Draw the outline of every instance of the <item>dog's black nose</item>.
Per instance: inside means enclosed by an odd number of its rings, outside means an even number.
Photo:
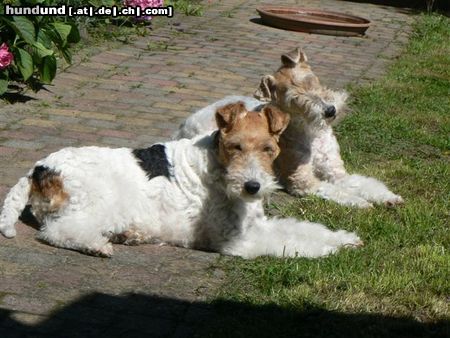
[[[336,109],[333,105],[329,106],[325,109],[324,113],[326,118],[330,118],[335,116],[336,114]]]
[[[259,183],[255,181],[247,181],[249,182],[245,182],[244,187],[247,193],[251,194],[252,195],[256,194],[259,191],[260,187],[260,183]]]

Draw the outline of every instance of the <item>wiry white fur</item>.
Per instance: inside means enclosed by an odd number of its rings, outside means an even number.
[[[283,101],[282,106],[286,108],[293,117],[298,117],[305,121],[311,129],[314,128],[322,128],[334,121],[338,117],[342,117],[346,109],[346,104],[345,102],[349,95],[344,91],[335,91],[322,87],[320,89],[312,88],[305,89],[300,86],[294,86],[286,90],[284,97],[277,99]],[[330,120],[324,117],[324,110],[330,106],[334,106],[337,112],[336,117]]]
[[[264,195],[273,191],[279,187],[274,177],[263,170],[258,160],[255,156],[248,156],[246,166],[237,168],[235,167],[227,168],[224,177],[226,184],[226,193],[232,198],[239,197],[242,193],[242,188],[243,182],[255,181],[261,184],[260,193]],[[249,200],[255,199],[255,195],[244,195],[243,197]]]
[[[115,149],[94,147],[65,148],[36,163],[49,168],[59,174],[69,198],[65,205],[53,213],[39,212],[40,204],[32,204],[32,211],[39,216],[42,225],[38,236],[52,245],[110,257],[113,250],[110,240],[116,235],[129,231],[137,232],[147,242],[158,240],[173,245],[210,250],[249,258],[261,255],[318,257],[335,252],[339,247],[360,245],[361,241],[355,234],[344,231],[331,231],[322,225],[290,219],[269,219],[265,217],[261,200],[264,193],[270,192],[275,186],[273,177],[261,178],[255,160],[249,161],[243,168],[241,179],[234,177],[231,181],[217,159],[217,150],[213,136],[200,136],[190,140],[186,139],[165,143],[167,157],[172,167],[172,178],[159,176],[149,180],[130,150],[126,148]],[[0,230],[4,235],[13,236],[14,225],[20,212],[27,202],[30,188],[27,177],[23,177],[8,195],[1,216]],[[243,184],[250,177],[261,183],[261,191],[250,200],[241,187],[241,195],[235,187],[232,194],[226,194],[229,184]]]
[[[247,110],[250,111],[255,110],[255,108],[261,105],[267,104],[251,97],[232,95],[215,102],[202,109],[201,109],[184,121],[180,127],[175,133],[172,138],[175,139],[190,138],[214,131],[217,127],[215,116],[216,109],[223,107],[228,104],[240,101],[244,103]]]
[[[303,157],[303,165],[312,168],[310,177],[306,175],[294,185],[287,182],[287,178],[280,177],[281,181],[290,193],[297,195],[313,194],[325,199],[332,200],[343,205],[362,207],[370,207],[374,203],[384,203],[388,205],[395,205],[403,202],[401,197],[393,193],[381,182],[373,178],[348,174],[341,159],[339,145],[335,136],[330,121],[322,117],[324,106],[334,105],[338,115],[343,111],[347,97],[346,92],[336,92],[326,89],[316,93],[314,91],[301,95],[296,91],[287,91],[284,106],[290,106],[291,122],[281,138]],[[201,109],[192,115],[181,125],[179,131],[173,136],[179,139],[184,137],[189,138],[202,133],[210,132],[215,129],[214,115],[217,108],[233,102],[241,101],[245,103],[247,109],[254,110],[266,103],[251,97],[235,96],[226,97]],[[296,105],[302,110],[302,115],[294,113]],[[304,109],[308,110],[305,114]],[[286,150],[282,148],[282,152]]]
[[[30,184],[28,178],[22,177],[18,182],[10,191],[8,195],[6,196],[0,217],[0,232],[6,237],[11,238],[16,235],[16,231],[14,225],[28,201],[30,189]]]

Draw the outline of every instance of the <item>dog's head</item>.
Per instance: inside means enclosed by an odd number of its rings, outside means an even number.
[[[266,106],[260,111],[247,111],[243,102],[236,102],[217,109],[215,117],[219,131],[218,157],[221,164],[225,169],[226,190],[230,197],[239,197],[245,200],[252,200],[260,198],[278,187],[276,183],[273,171],[273,163],[280,151],[278,143],[280,135],[286,128],[289,122],[289,115],[270,105]]]
[[[281,56],[282,65],[274,75],[266,75],[262,77],[259,87],[254,93],[254,97],[262,101],[274,103],[284,111],[290,113],[294,117],[300,117],[310,123],[319,125],[332,122],[340,114],[344,111],[347,94],[344,92],[338,92],[332,91],[322,86],[318,78],[313,72],[307,61],[307,55],[299,48],[294,50]]]

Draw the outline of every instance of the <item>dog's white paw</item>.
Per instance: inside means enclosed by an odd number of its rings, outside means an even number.
[[[111,257],[113,254],[113,247],[112,243],[108,243],[102,247],[99,251],[99,252],[102,257]]]
[[[106,258],[110,258],[113,254],[113,244],[108,242],[103,246],[99,248],[91,248],[83,250],[86,254],[94,256],[102,257]]]
[[[344,248],[355,248],[360,247],[364,245],[363,241],[355,234],[357,233],[350,232],[343,230],[335,231],[332,236],[328,238],[328,239],[324,244],[322,248],[322,257],[327,255],[336,253],[339,249]]]
[[[385,201],[384,202],[385,206],[390,207],[394,207],[398,205],[400,205],[404,203],[404,201],[402,197],[398,195],[392,195],[394,196],[390,198]]]
[[[363,241],[361,240],[357,234],[353,232],[349,232],[344,230],[340,230],[335,233],[339,236],[339,241],[341,246],[348,247],[360,247],[364,245]]]
[[[0,232],[7,238],[12,238],[16,236],[16,231],[14,227],[1,228],[0,226]]]

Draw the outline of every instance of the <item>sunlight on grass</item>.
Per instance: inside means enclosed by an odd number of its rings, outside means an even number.
[[[393,209],[378,206],[372,210],[360,210],[344,207],[312,197],[303,198],[276,207],[281,214],[321,222],[335,229],[342,228],[358,232],[365,243],[365,247],[355,250],[346,249],[333,256],[320,259],[277,259],[264,257],[251,261],[233,258],[223,262],[228,274],[228,280],[218,298],[254,304],[274,304],[298,310],[320,308],[347,313],[373,313],[392,316],[402,316],[423,322],[433,322],[449,319],[450,276],[449,272],[450,176],[450,20],[443,16],[422,14],[416,24],[415,33],[401,58],[394,63],[385,77],[368,86],[351,89],[354,99],[353,112],[335,128],[349,171],[376,177],[386,182],[388,186],[405,198],[406,205]]]

